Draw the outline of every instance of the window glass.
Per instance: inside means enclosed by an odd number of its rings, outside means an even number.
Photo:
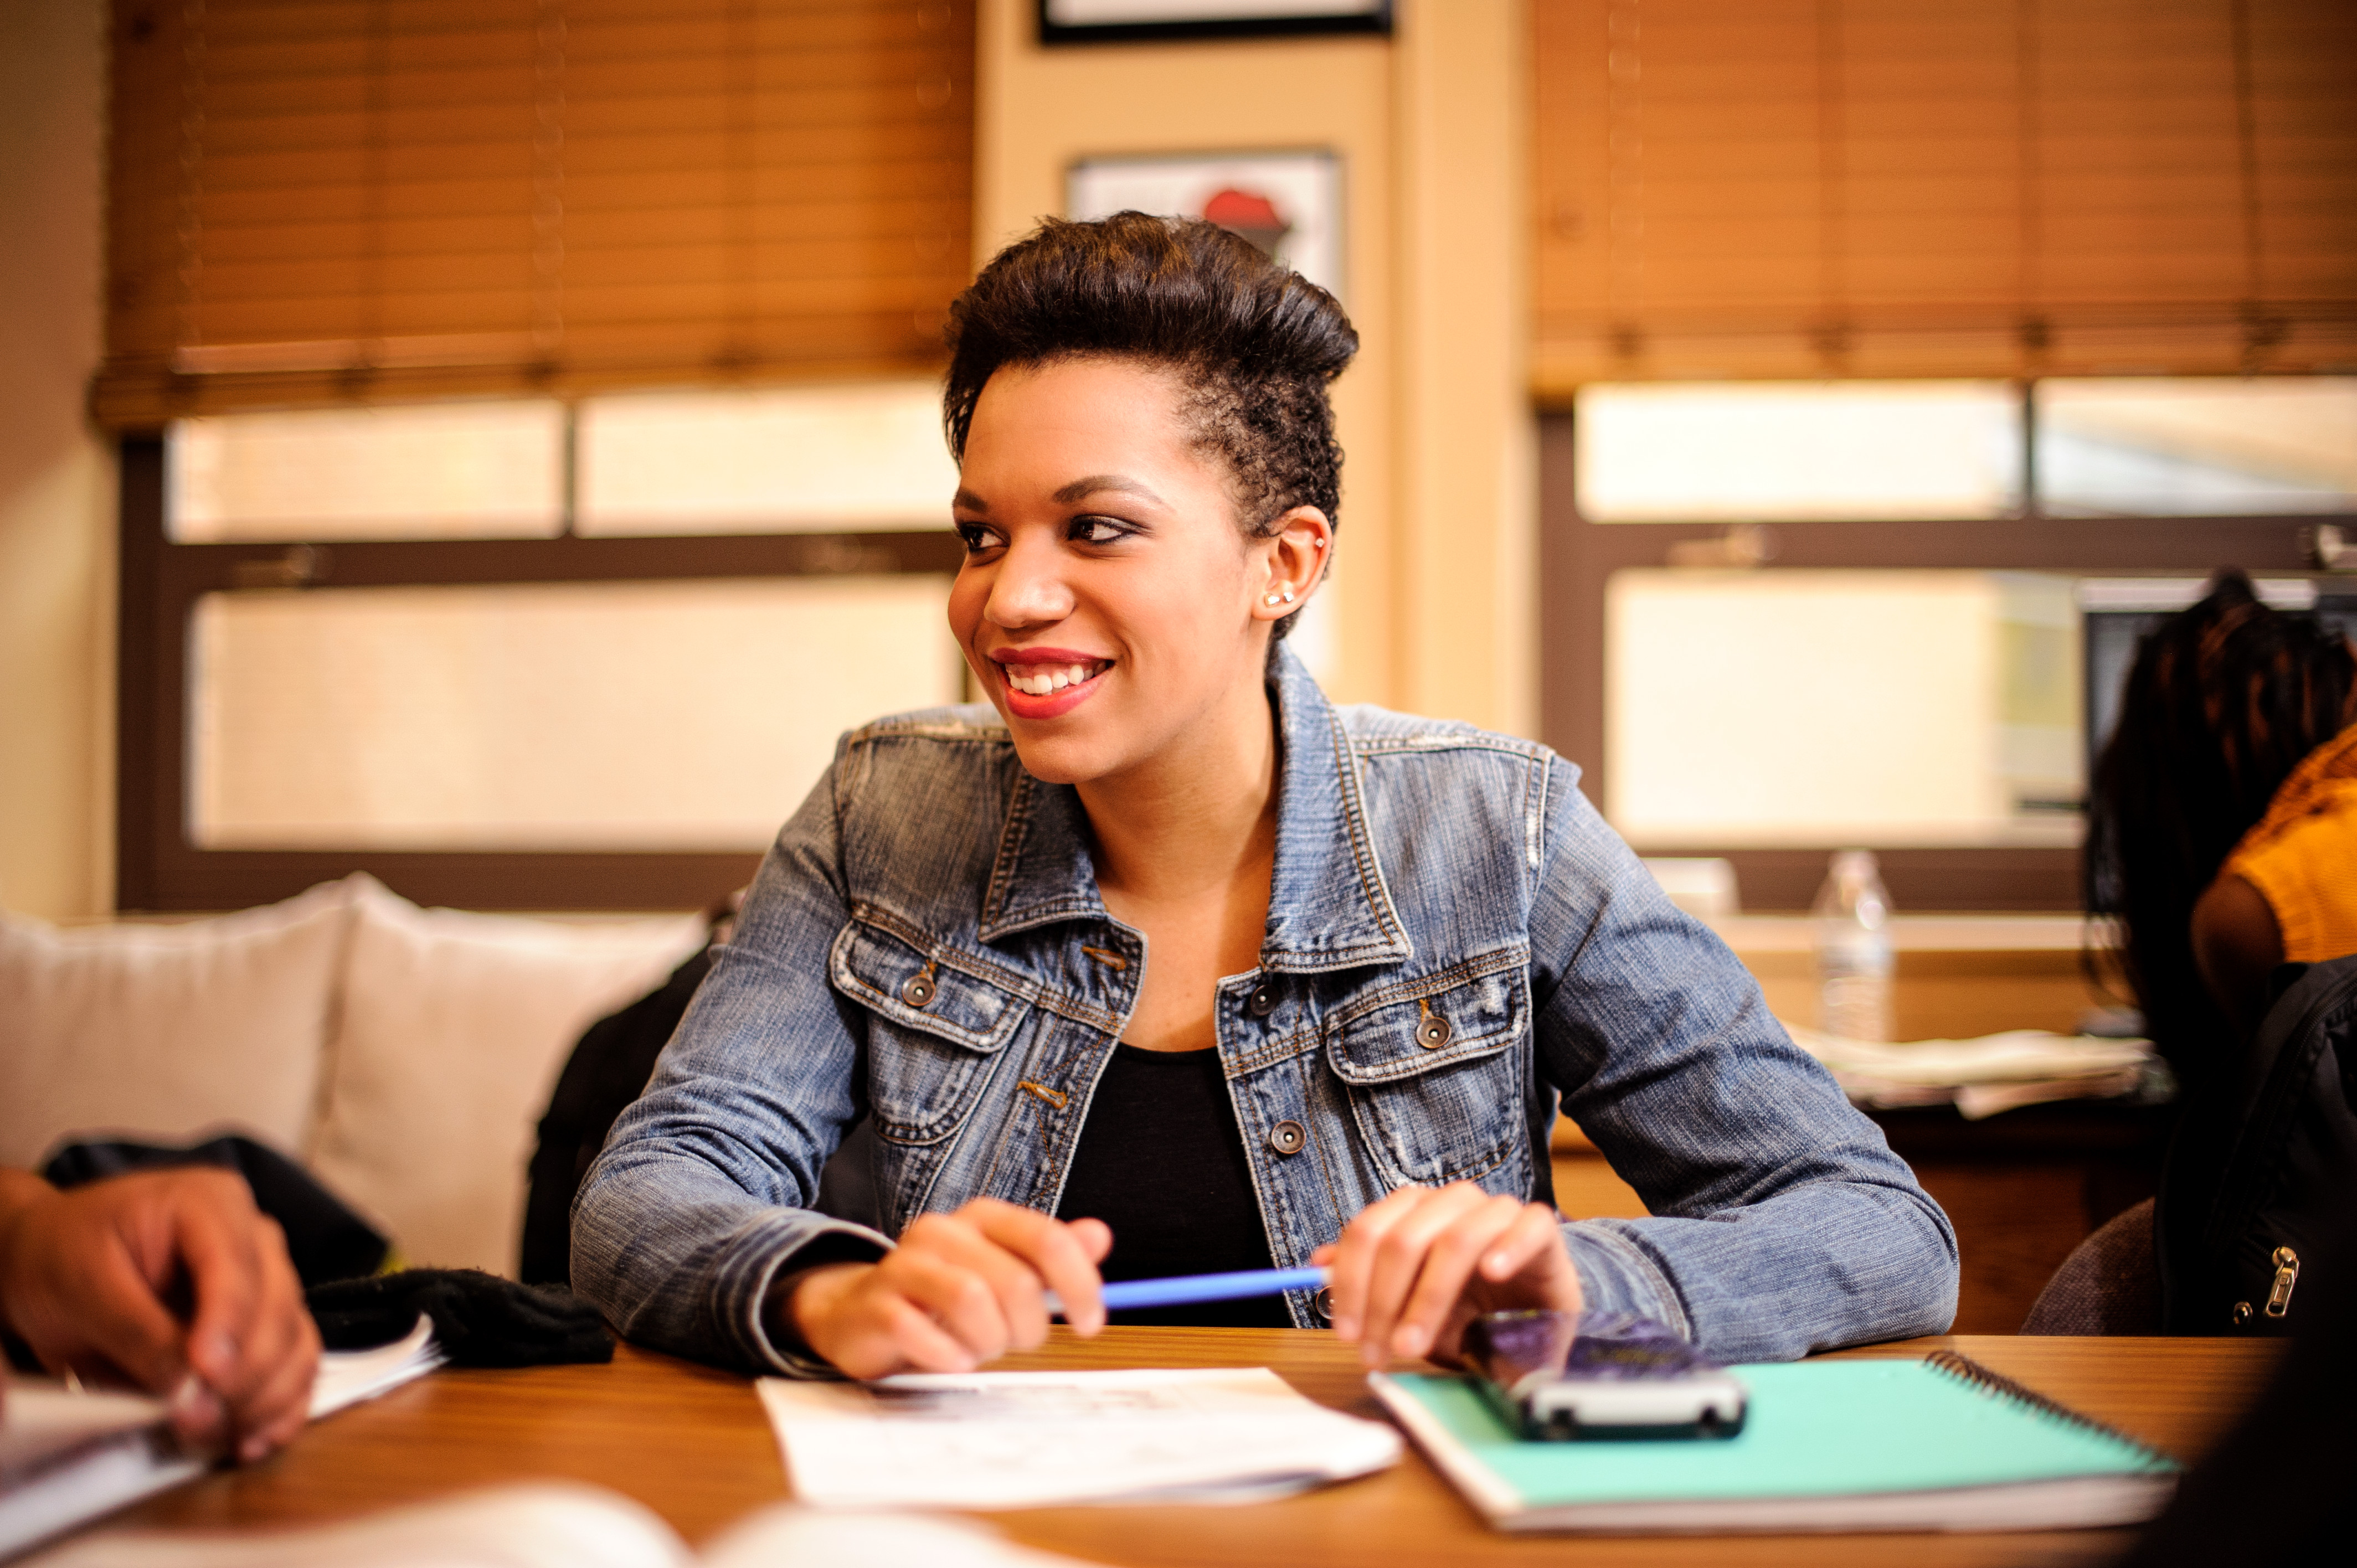
[[[2284,378],[2248,380],[2191,379],[2048,380],[2035,385],[2037,478],[2043,508],[2056,515],[2235,515],[2357,510],[2357,378]]]
[[[589,399],[579,406],[577,531],[584,534],[652,534],[862,530],[946,529],[958,473],[945,448],[938,383],[930,381],[753,391],[660,392]]]
[[[176,422],[167,433],[167,532],[178,542],[554,536],[563,529],[565,412],[558,403],[507,401],[220,415]]]
[[[1606,810],[1617,827],[1639,847],[1867,844],[1879,846],[2076,843],[2083,779],[2078,613],[2070,577],[1969,571],[1792,570],[1745,572],[1643,568],[1615,573],[1607,589]]]
[[[1994,518],[2018,509],[2023,466],[2018,394],[2007,383],[1970,381],[1597,384],[1579,392],[1574,418],[1580,513],[1591,522],[1630,522],[1941,519]]]
[[[822,773],[840,732],[888,713],[958,700],[963,667],[942,616],[945,577],[912,575],[571,585],[416,587],[212,594],[199,601],[192,623],[191,842],[206,849],[732,850],[763,848]]]

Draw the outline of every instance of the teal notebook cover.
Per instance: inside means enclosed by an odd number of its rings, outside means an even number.
[[[2045,1402],[1964,1361],[1965,1374],[1919,1359],[1862,1359],[1730,1367],[1749,1392],[1747,1423],[1738,1437],[1716,1440],[1562,1443],[1520,1440],[1469,1380],[1405,1373],[1385,1380],[1408,1397],[1472,1460],[1517,1497],[1523,1509],[1573,1509],[1583,1505],[1846,1498],[2055,1482],[2084,1477],[2147,1477],[2165,1483],[2179,1468],[2169,1457]]]

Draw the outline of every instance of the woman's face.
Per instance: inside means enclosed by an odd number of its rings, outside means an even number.
[[[1211,727],[1266,708],[1259,693],[1268,626],[1280,611],[1265,604],[1280,543],[1242,534],[1224,462],[1193,447],[1180,413],[1181,385],[1167,371],[1125,360],[1087,359],[998,371],[984,386],[971,423],[953,511],[968,553],[949,600],[950,623],[988,698],[1006,720],[1027,769],[1049,782],[1079,783],[1119,774],[1208,738]]]

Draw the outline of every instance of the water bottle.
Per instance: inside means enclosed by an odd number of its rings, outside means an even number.
[[[1866,1042],[1888,1042],[1892,1027],[1893,948],[1888,927],[1889,902],[1871,851],[1846,850],[1836,853],[1814,905],[1816,953],[1820,983],[1817,1028],[1824,1034]]]

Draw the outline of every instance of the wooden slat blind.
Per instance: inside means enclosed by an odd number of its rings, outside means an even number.
[[[101,420],[123,427],[220,408],[902,370],[938,363],[943,309],[969,275],[974,25],[972,0],[117,0],[113,26],[107,357],[92,392]]]
[[[1588,380],[1658,377],[2264,372],[2357,368],[2357,5],[2337,0],[1533,0],[1535,109],[1536,376],[1542,394],[1558,395]]]

